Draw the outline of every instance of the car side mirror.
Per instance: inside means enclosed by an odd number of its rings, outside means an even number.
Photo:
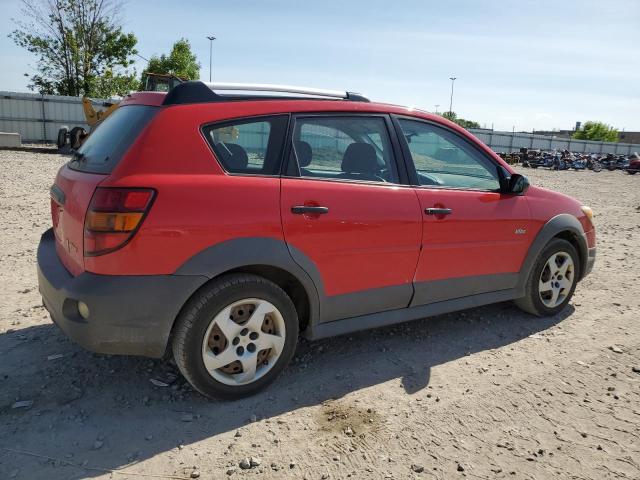
[[[506,193],[521,195],[525,193],[528,189],[530,185],[529,181],[527,177],[520,174],[515,173],[510,176],[506,190],[505,194]]]

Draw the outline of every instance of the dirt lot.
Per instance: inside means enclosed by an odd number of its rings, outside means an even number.
[[[41,304],[36,284],[35,259],[39,235],[50,225],[48,189],[63,156],[1,151],[0,209],[3,229],[0,239],[0,436],[0,479],[144,478],[143,474],[159,478],[332,478],[505,478],[640,479],[640,256],[640,177],[617,173],[526,171],[533,183],[572,194],[594,208],[599,232],[597,269],[579,287],[572,303],[560,316],[540,320],[524,314],[508,303],[300,346],[294,362],[270,389],[252,398],[232,403],[206,401],[187,386],[168,361],[93,355],[72,344],[52,324]],[[253,468],[243,470],[238,465],[245,457],[254,457]],[[15,408],[15,401],[27,401],[27,406]]]

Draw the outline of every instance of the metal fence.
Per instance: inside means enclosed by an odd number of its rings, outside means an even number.
[[[609,153],[629,155],[636,151],[640,152],[640,145],[636,144],[603,142],[590,141],[562,138],[557,138],[552,136],[521,133],[502,132],[480,129],[470,129],[469,131],[496,152],[504,152],[508,153],[520,151],[520,148],[547,150],[562,150],[566,149],[573,152],[602,154],[603,153]]]
[[[81,126],[88,129],[84,116],[81,99],[76,97],[0,91],[0,132],[20,133],[24,143],[55,143],[59,129],[63,126]],[[518,151],[522,148],[549,150],[558,149],[567,149],[574,152],[630,154],[640,150],[640,145],[636,144],[597,142],[558,138],[542,135],[493,131],[480,129],[470,129],[472,133],[496,152],[509,152]],[[263,144],[263,131],[256,132],[255,144]],[[102,104],[105,100],[97,99],[95,103]]]
[[[81,99],[77,97],[66,96],[46,95],[0,91],[0,132],[20,133],[23,143],[55,143],[58,130],[63,126],[81,126],[88,130],[82,106]]]

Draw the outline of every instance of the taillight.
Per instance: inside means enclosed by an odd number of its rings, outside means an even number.
[[[154,190],[142,188],[102,188],[98,187],[94,193],[85,218],[84,231],[84,256],[95,256],[105,254],[123,247],[133,236],[140,226],[151,205],[155,195]]]
[[[52,223],[54,230],[56,230],[58,226],[59,222],[60,207],[58,203],[52,198],[50,201],[51,203],[51,211]]]

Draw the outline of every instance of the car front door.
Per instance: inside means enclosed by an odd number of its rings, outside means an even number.
[[[419,201],[410,185],[400,185],[396,158],[400,155],[397,141],[388,133],[394,129],[387,115],[304,115],[293,116],[291,153],[287,173],[281,182],[281,210],[284,235],[293,257],[313,278],[320,291],[321,303],[320,321],[325,322],[388,310],[407,307],[413,294],[412,280],[418,260],[422,227]]]
[[[420,203],[423,220],[422,248],[414,280],[415,294],[411,305],[421,305],[479,294],[515,288],[520,269],[531,241],[529,210],[525,196],[500,193],[499,164],[471,141],[454,131],[434,123],[401,117],[394,119],[408,166]]]

